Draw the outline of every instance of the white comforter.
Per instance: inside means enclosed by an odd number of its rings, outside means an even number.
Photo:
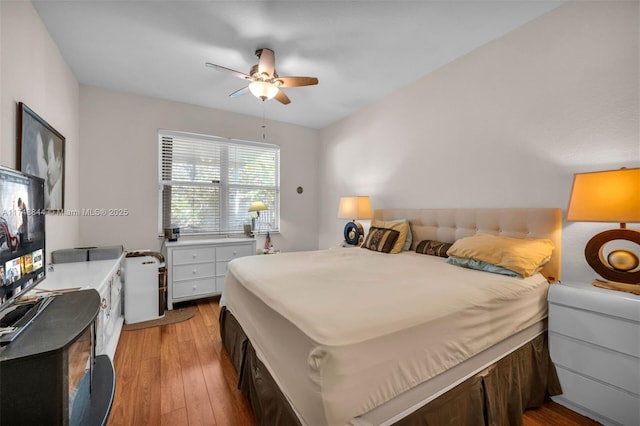
[[[542,275],[521,279],[464,269],[444,263],[444,259],[415,253],[383,254],[356,248],[240,258],[230,263],[224,294],[225,301],[240,323],[265,363],[303,422],[313,425],[342,425],[416,385],[442,372],[545,317],[547,312],[546,296],[548,284]]]

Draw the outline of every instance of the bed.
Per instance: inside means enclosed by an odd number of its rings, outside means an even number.
[[[394,255],[361,248],[345,248],[242,258],[230,263],[221,302],[220,329],[223,344],[239,374],[239,387],[251,403],[259,425],[290,425],[483,424],[520,424],[523,409],[542,404],[546,394],[559,394],[560,388],[548,354],[546,338],[547,294],[549,283],[560,279],[561,210],[557,209],[389,209],[374,211],[374,226],[402,218],[409,224],[412,241],[407,250]],[[492,235],[508,240],[549,242],[554,249],[528,277],[512,277],[450,265],[445,257],[418,254],[415,250],[422,240],[462,244],[467,241]]]

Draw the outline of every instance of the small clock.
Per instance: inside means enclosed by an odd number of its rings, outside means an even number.
[[[352,221],[354,222],[349,222],[345,225],[344,232],[344,237],[347,244],[354,245],[358,244],[361,236],[364,236],[363,226],[358,222]]]

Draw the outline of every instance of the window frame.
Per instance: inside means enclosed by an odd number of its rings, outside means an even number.
[[[219,202],[218,229],[198,232],[185,232],[181,229],[182,235],[197,236],[203,236],[207,235],[216,236],[245,234],[243,229],[231,229],[229,225],[230,217],[235,216],[230,214],[231,193],[238,189],[251,189],[273,191],[275,205],[271,205],[263,200],[270,210],[262,213],[262,218],[267,214],[271,219],[270,223],[260,222],[261,227],[256,226],[255,233],[280,233],[280,195],[281,191],[280,178],[280,146],[276,144],[266,143],[187,132],[159,129],[158,134],[158,219],[158,237],[164,237],[164,187],[168,185],[175,186],[186,185],[196,187],[218,188],[220,197]],[[211,183],[193,181],[163,180],[163,147],[165,138],[188,140],[198,143],[205,144],[209,142],[217,144],[224,153],[219,159],[220,179]],[[274,185],[256,185],[237,183],[229,183],[228,178],[232,167],[229,160],[229,146],[239,150],[242,146],[263,149],[267,152],[274,151],[274,170],[275,176]],[[250,222],[250,214],[246,210],[246,221]]]

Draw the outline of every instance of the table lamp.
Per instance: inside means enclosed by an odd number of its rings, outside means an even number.
[[[364,237],[364,233],[362,225],[355,220],[371,219],[373,217],[369,196],[351,196],[349,197],[341,197],[339,204],[338,214],[338,218],[347,219],[352,219],[352,221],[347,223],[344,229],[344,237],[347,244],[354,245],[358,244],[361,236]]]
[[[604,251],[604,246],[608,243],[615,240],[626,240],[640,245],[640,231],[626,228],[626,222],[640,222],[640,168],[623,169],[575,174],[567,212],[567,221],[612,222],[620,222],[620,228],[604,231],[592,237],[585,247],[585,256],[588,264],[600,275],[605,279],[617,283],[640,284],[640,272],[638,255],[628,250],[618,249],[612,250],[605,258]]]
[[[253,238],[255,231],[255,224],[256,218],[259,219],[260,215],[260,211],[264,211],[268,210],[267,206],[261,201],[255,201],[250,204],[248,211],[251,215],[251,235]],[[255,211],[255,217],[253,214]]]

